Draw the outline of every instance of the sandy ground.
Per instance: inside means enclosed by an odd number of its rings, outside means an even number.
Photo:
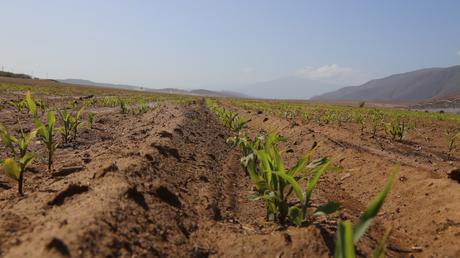
[[[239,153],[225,142],[230,132],[222,126],[200,101],[184,105],[163,103],[142,115],[122,115],[115,109],[96,109],[96,121],[93,128],[82,129],[77,142],[66,146],[62,145],[57,151],[54,171],[47,173],[46,164],[37,160],[26,174],[25,197],[18,197],[15,182],[0,173],[0,257],[278,257],[330,257],[333,253],[334,236],[338,219],[356,219],[376,193],[380,191],[392,167],[398,162],[402,166],[395,185],[375,224],[358,245],[358,255],[367,257],[388,227],[393,228],[387,253],[388,257],[460,257],[460,249],[460,187],[458,182],[448,178],[447,172],[459,164],[458,160],[447,161],[441,145],[439,126],[428,127],[430,139],[422,137],[427,132],[413,133],[405,142],[397,143],[387,140],[381,134],[375,139],[359,133],[357,127],[350,125],[341,127],[308,124],[240,110],[243,115],[251,119],[247,131],[252,135],[275,130],[290,138],[281,148],[293,149],[284,157],[290,165],[316,142],[321,145],[315,156],[331,156],[344,169],[340,172],[326,174],[314,195],[314,202],[337,200],[342,202],[343,208],[332,217],[319,219],[309,226],[300,228],[290,227],[284,228],[265,220],[265,209],[262,203],[248,200],[253,193],[251,184],[239,165]],[[6,108],[0,112],[0,121],[10,128],[17,128],[12,109]],[[42,149],[36,151],[46,156]]]

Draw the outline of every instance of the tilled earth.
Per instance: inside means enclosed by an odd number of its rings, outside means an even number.
[[[76,143],[68,146],[61,146],[56,153],[55,171],[46,173],[46,164],[35,162],[25,176],[25,197],[18,197],[16,185],[2,173],[0,177],[0,255],[4,257],[163,257],[250,256],[272,255],[329,257],[331,253],[324,241],[319,229],[315,227],[282,229],[264,220],[265,212],[263,204],[249,200],[253,188],[240,167],[238,153],[226,144],[227,132],[201,102],[182,106],[163,104],[140,116],[118,114],[117,110],[103,109],[98,112],[93,129],[83,129]],[[9,121],[11,114],[2,110],[4,124],[14,128],[14,121]]]
[[[344,207],[334,216],[320,219],[303,228],[281,227],[265,220],[265,208],[261,202],[249,201],[254,189],[239,164],[239,153],[225,142],[229,134],[200,101],[184,105],[163,103],[142,115],[122,115],[115,109],[105,108],[90,110],[96,113],[96,121],[92,129],[83,128],[76,143],[60,146],[56,153],[55,169],[50,174],[43,163],[37,160],[26,174],[25,197],[18,197],[15,183],[0,173],[0,256],[5,257],[236,257],[329,257],[333,255],[334,235],[338,219],[357,218],[375,194],[381,190],[390,169],[398,160],[402,165],[398,180],[375,225],[359,244],[358,251],[359,256],[369,256],[378,241],[389,227],[393,228],[386,256],[393,257],[456,257],[460,256],[460,208],[454,203],[460,196],[458,183],[432,172],[431,163],[416,155],[400,155],[401,146],[382,149],[372,142],[360,143],[361,139],[351,130],[345,131],[313,125],[301,125],[263,114],[247,114],[251,119],[248,130],[251,135],[276,130],[290,138],[282,147],[292,149],[285,157],[290,165],[317,141],[321,146],[316,156],[327,155],[332,157],[343,156],[336,161],[345,169],[339,173],[332,173],[323,178],[314,196],[315,204],[330,200],[342,201]],[[3,109],[0,116],[0,122],[14,128],[13,110]],[[431,150],[424,150],[425,157]]]

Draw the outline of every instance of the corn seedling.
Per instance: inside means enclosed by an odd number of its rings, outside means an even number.
[[[81,119],[82,114],[84,110],[84,107],[81,107],[79,111],[77,112],[75,116],[71,114],[73,113],[67,108],[65,108],[59,111],[59,116],[61,120],[62,126],[63,127],[58,128],[58,131],[60,131],[65,144],[69,143],[71,140],[75,141],[78,135],[78,129],[81,128],[81,127],[83,123]]]
[[[302,158],[291,169],[286,169],[277,146],[277,144],[285,139],[276,134],[272,133],[258,138],[251,142],[246,139],[241,140],[241,148],[243,156],[241,161],[243,166],[247,171],[251,180],[258,190],[258,195],[254,200],[264,200],[267,210],[267,219],[271,220],[275,220],[284,225],[288,221],[298,226],[302,225],[310,216],[322,215],[331,213],[338,209],[339,203],[331,202],[319,207],[311,214],[307,214],[307,208],[312,207],[310,202],[312,193],[319,179],[330,167],[330,161],[325,158],[315,161],[306,166],[310,160],[313,150]],[[301,181],[305,181],[309,175],[313,176],[308,181],[306,190],[302,191],[300,184]],[[290,197],[293,192],[298,201],[294,203],[290,203]],[[304,172],[307,167],[308,172]]]
[[[392,137],[393,140],[402,140],[405,134],[408,130],[408,128],[405,123],[404,120],[399,117],[397,118],[391,122],[385,124],[385,132]]]
[[[140,114],[146,113],[149,109],[149,105],[147,103],[143,102],[141,102],[139,106],[137,108],[137,112],[135,113]]]
[[[211,100],[207,99],[205,100],[206,104],[211,111],[217,115],[220,120],[224,125],[232,130],[236,133],[238,134],[244,127],[246,125],[247,121],[240,117],[238,113],[224,108],[217,105]]]
[[[48,108],[48,104],[45,101],[41,100],[37,100],[36,103],[37,107],[40,109],[41,113],[41,114],[45,114]]]
[[[118,104],[120,108],[120,112],[123,114],[127,114],[129,112],[127,104],[125,100],[119,97],[118,100]]]
[[[67,108],[65,108],[59,111],[60,120],[61,118],[62,127],[58,128],[58,131],[60,131],[64,142],[66,145],[71,139],[72,125],[73,127],[71,119],[71,114]]]
[[[95,117],[95,113],[90,112],[89,114],[88,112],[88,123],[91,129],[93,128],[94,121]]]
[[[0,123],[0,134],[2,141],[6,147],[11,150],[15,157],[13,158],[6,158],[3,162],[3,166],[5,171],[7,175],[18,182],[18,191],[20,195],[24,195],[23,194],[24,173],[27,168],[32,162],[34,158],[34,155],[28,151],[28,147],[32,140],[35,138],[37,131],[32,131],[26,134],[21,126],[20,132],[20,136],[21,137],[17,138],[10,134],[6,128]]]
[[[53,161],[53,156],[56,149],[57,145],[54,140],[53,133],[54,133],[56,117],[53,111],[49,111],[47,115],[47,125],[43,124],[38,115],[37,108],[38,105],[36,103],[33,99],[29,91],[26,94],[26,99],[27,107],[34,117],[34,121],[37,128],[37,132],[39,136],[41,136],[42,140],[46,147],[48,152],[48,169],[50,172],[52,167]]]
[[[365,126],[366,124],[366,120],[364,116],[362,115],[358,115],[357,120],[357,121],[360,126],[360,130],[362,136],[364,133]]]
[[[366,210],[361,216],[354,228],[352,224],[349,220],[339,223],[338,227],[334,258],[355,258],[355,246],[360,239],[365,233],[380,210],[393,184],[396,172],[393,172],[390,176],[385,185],[383,191],[378,194],[371,202],[368,206]],[[384,253],[385,242],[389,234],[389,230],[375,251],[373,257],[378,258],[382,257]]]
[[[53,156],[55,151],[57,147],[57,143],[54,140],[54,136],[55,122],[56,120],[55,115],[53,111],[49,111],[47,115],[47,125],[43,124],[40,120],[39,118],[35,119],[35,123],[37,127],[37,131],[38,133],[41,137],[48,151],[48,170],[51,171],[53,163]]]
[[[459,138],[460,136],[460,131],[453,132],[449,133],[448,134],[447,140],[448,146],[448,158],[451,158],[453,153],[454,153],[457,148],[457,138]]]
[[[16,101],[12,101],[8,103],[15,108],[19,112],[17,113],[22,113],[22,111],[23,111],[25,107],[26,109],[26,104],[23,100],[20,100]]]
[[[374,110],[370,113],[371,125],[371,129],[372,137],[376,137],[378,126],[382,123],[383,117],[383,113],[379,111],[375,110]]]
[[[84,110],[84,107],[82,107],[76,114],[75,116],[70,116],[71,123],[73,135],[72,136],[72,140],[76,140],[78,132],[78,129],[82,126],[82,122],[80,118]]]

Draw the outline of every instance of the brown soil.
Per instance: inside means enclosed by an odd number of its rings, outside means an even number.
[[[417,257],[460,257],[460,207],[457,202],[460,198],[460,180],[453,171],[460,166],[460,161],[457,153],[449,160],[446,151],[447,146],[445,133],[449,128],[456,127],[452,123],[441,121],[420,125],[417,130],[409,132],[405,140],[399,142],[390,140],[380,131],[375,138],[366,130],[362,135],[357,124],[343,124],[342,126],[311,123],[306,124],[298,120],[292,121],[264,114],[234,108],[251,120],[248,127],[255,128],[260,132],[277,131],[290,139],[284,148],[291,149],[295,155],[299,155],[309,149],[315,141],[321,146],[316,155],[333,157],[342,168],[341,173],[329,173],[322,180],[318,188],[321,192],[320,196],[330,200],[338,200],[344,207],[341,217],[354,218],[363,211],[367,203],[380,191],[393,168],[400,164],[398,179],[377,220],[377,224],[369,236],[374,242],[383,236],[385,229],[393,228],[388,249],[397,256],[410,255]]]
[[[419,150],[416,135],[402,143],[393,143],[382,138],[374,139],[359,135],[352,125],[343,128],[295,123],[263,114],[241,112],[252,119],[248,129],[251,134],[275,130],[290,138],[282,147],[292,149],[285,157],[290,165],[316,141],[321,146],[316,156],[331,155],[344,169],[339,173],[331,173],[324,177],[314,195],[315,204],[331,199],[341,201],[344,207],[334,216],[320,219],[303,228],[290,227],[284,228],[265,220],[265,209],[262,203],[250,201],[249,197],[254,194],[251,184],[239,165],[239,152],[225,143],[229,133],[206,108],[201,100],[184,106],[164,103],[142,115],[121,115],[117,110],[108,108],[95,109],[97,119],[92,129],[83,129],[76,143],[61,147],[57,150],[54,172],[48,173],[46,163],[37,160],[26,174],[25,197],[18,197],[15,183],[0,173],[0,256],[5,257],[277,257],[332,257],[337,220],[347,218],[356,219],[375,194],[381,190],[390,169],[398,161],[401,165],[399,178],[374,225],[358,245],[358,255],[368,257],[389,226],[394,227],[387,253],[388,257],[456,257],[460,256],[460,208],[454,201],[460,198],[460,187],[457,182],[448,178],[445,172],[459,162],[446,163],[439,144],[426,144]],[[0,112],[0,121],[10,128],[17,128],[12,109],[6,108]],[[41,155],[46,156],[42,150],[37,150]]]

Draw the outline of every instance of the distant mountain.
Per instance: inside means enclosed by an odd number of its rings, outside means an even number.
[[[405,73],[392,75],[381,79],[372,80],[360,86],[355,86],[345,87],[338,90],[320,95],[312,98],[318,100],[371,100],[394,101],[415,101],[436,98],[446,97],[460,93],[460,65],[446,68],[433,68],[423,69]]]
[[[296,76],[291,76],[289,77],[284,77],[272,80],[247,85],[244,87],[238,88],[237,91],[256,98],[279,99],[306,99],[324,92],[338,89],[343,86],[336,85],[329,83],[318,81]]]
[[[25,74],[11,73],[13,72],[0,71],[0,77],[18,78],[23,79],[33,79],[32,76]]]
[[[229,91],[214,91],[201,89],[191,90],[187,90],[172,88],[167,88],[157,89],[147,88],[139,86],[128,85],[122,84],[100,83],[82,79],[61,79],[63,80],[58,80],[59,82],[78,85],[83,85],[101,87],[115,88],[120,89],[145,91],[166,93],[175,94],[181,94],[203,96],[228,97],[241,98],[247,98],[248,96],[240,93]]]
[[[83,85],[101,87],[115,88],[119,89],[138,90],[142,90],[143,88],[139,86],[126,85],[122,84],[101,83],[99,83],[88,80],[80,79],[62,79],[57,81],[70,84]]]

